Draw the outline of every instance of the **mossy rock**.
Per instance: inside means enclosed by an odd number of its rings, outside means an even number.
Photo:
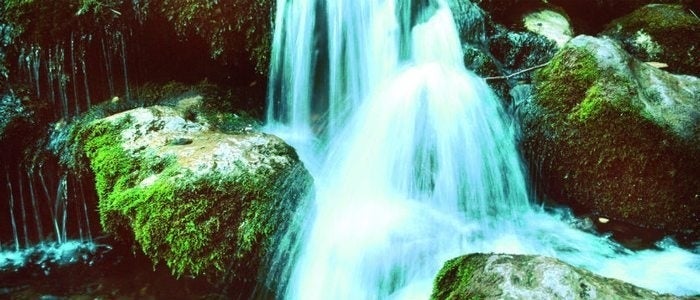
[[[611,22],[602,34],[621,41],[625,49],[630,53],[641,60],[646,61],[660,62],[668,65],[668,71],[676,73],[688,74],[696,76],[700,75],[700,48],[697,43],[700,39],[700,18],[694,15],[685,7],[681,5],[673,5],[651,4],[638,9],[628,15]]]
[[[248,129],[234,133],[226,133],[213,129],[207,121],[187,120],[182,110],[197,101],[189,98],[181,100],[182,104],[174,107],[156,106],[131,110],[84,124],[73,130],[72,139],[85,156],[95,176],[100,222],[105,232],[124,240],[134,242],[155,264],[164,263],[175,276],[191,276],[207,279],[217,284],[236,287],[236,294],[243,295],[250,294],[257,281],[258,271],[274,248],[277,234],[285,229],[298,202],[311,187],[312,179],[292,148],[276,137]],[[189,143],[177,143],[181,139],[187,139]]]
[[[636,9],[651,3],[680,4],[692,4],[694,0],[618,0],[614,1],[606,0],[552,0],[546,2],[562,8],[571,18],[577,32],[588,34],[596,34],[605,28],[610,21],[628,14]]]
[[[440,271],[436,278],[431,299],[681,299],[672,295],[660,294],[614,279],[607,278],[594,274],[589,271],[569,265],[556,259],[547,257],[526,255],[488,254],[477,253],[463,256],[449,260]]]
[[[579,214],[593,214],[647,229],[654,229],[675,237],[686,244],[700,239],[700,122],[700,104],[697,97],[700,92],[700,78],[676,75],[657,69],[632,58],[615,41],[579,35],[555,55],[549,65],[536,73],[534,84],[534,95],[522,110],[523,132],[523,150],[535,178],[542,185],[540,193],[548,199],[571,206]]]

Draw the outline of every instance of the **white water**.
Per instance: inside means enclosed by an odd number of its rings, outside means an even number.
[[[279,293],[290,299],[332,299],[429,298],[435,276],[446,259],[473,252],[493,252],[552,256],[603,275],[617,278],[658,291],[685,294],[700,294],[700,256],[679,248],[668,242],[660,246],[662,250],[630,251],[602,237],[583,232],[571,224],[573,219],[546,213],[530,204],[521,163],[515,145],[514,128],[500,106],[500,102],[479,77],[464,69],[460,43],[448,5],[440,0],[421,8],[408,8],[390,0],[329,0],[320,4],[307,0],[279,0],[274,46],[269,113],[269,129],[295,145],[316,180],[316,196],[308,201],[302,224],[287,235],[302,239],[291,242],[293,249],[282,249],[279,258],[297,252],[297,257],[277,261],[273,268],[289,270],[281,273]],[[410,30],[410,39],[401,34]]]

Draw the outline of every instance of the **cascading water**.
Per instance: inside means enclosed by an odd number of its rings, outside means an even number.
[[[50,145],[39,145],[44,141],[32,141],[25,145],[11,139],[2,141],[6,144],[0,156],[0,169],[2,181],[0,185],[0,211],[4,212],[0,217],[0,271],[22,267],[31,260],[50,261],[60,263],[64,260],[76,261],[77,257],[62,256],[69,252],[84,251],[94,253],[97,248],[109,246],[94,244],[92,231],[97,231],[88,203],[95,203],[95,195],[90,193],[92,187],[84,187],[84,179],[60,165],[57,158],[48,153],[57,149],[43,149],[44,146],[53,147],[62,140],[68,139],[64,124],[92,107],[94,96],[105,98],[122,93],[127,101],[131,101],[128,52],[129,32],[110,27],[96,33],[88,33],[78,28],[63,39],[58,38],[53,45],[28,44],[17,47],[16,71],[11,81],[8,74],[0,74],[9,84],[0,93],[3,108],[18,109],[17,114],[30,121],[17,121],[26,124],[31,130],[44,131],[46,122],[61,120],[55,123],[53,134],[48,140]],[[13,42],[9,34],[5,38],[5,27],[0,27],[1,51]],[[35,104],[34,110],[26,110],[24,105]],[[26,95],[24,89],[30,89],[34,94]],[[109,95],[99,88],[109,88]]]
[[[529,203],[526,182],[515,144],[515,127],[504,113],[498,100],[482,79],[463,68],[461,45],[446,1],[423,1],[422,5],[409,6],[407,1],[279,0],[278,4],[269,100],[268,128],[296,146],[316,180],[316,196],[307,200],[309,209],[301,213],[301,224],[287,234],[288,239],[301,239],[282,243],[272,267],[279,293],[290,299],[338,299],[427,298],[430,294],[434,277],[446,259],[473,252],[493,252],[552,256],[601,274],[659,291],[686,294],[700,294],[700,255],[678,248],[668,241],[659,245],[660,250],[630,251],[607,239],[575,228],[573,218],[547,213]]]

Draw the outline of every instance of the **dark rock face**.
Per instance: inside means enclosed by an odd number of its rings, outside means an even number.
[[[671,295],[663,295],[614,279],[606,278],[567,264],[556,259],[539,256],[495,254],[471,254],[450,260],[443,266],[436,279],[431,299],[681,299]]]
[[[511,32],[504,31],[491,37],[489,46],[491,51],[498,61],[503,62],[503,66],[507,69],[509,73],[513,73],[523,69],[534,67],[550,60],[553,56],[557,49],[556,44],[543,36],[530,32]]]
[[[637,58],[644,61],[662,62],[668,65],[668,72],[688,74],[696,76],[700,75],[700,49],[697,45],[700,38],[700,18],[692,14],[686,7],[679,5],[671,5],[651,4],[638,9],[628,15],[611,22],[602,34],[609,36],[622,42],[624,49]]]
[[[223,85],[248,87],[263,95],[265,88],[263,82],[268,68],[272,29],[273,0],[212,1],[208,2],[171,0],[159,1],[88,0],[26,1],[8,0],[0,3],[0,89],[7,85],[15,89],[26,87],[39,100],[62,112],[56,115],[65,118],[72,117],[86,111],[92,105],[117,96],[130,100],[137,98],[132,89],[149,82],[161,84],[171,81],[193,84],[204,80]],[[264,105],[264,96],[255,103],[261,110]]]
[[[674,236],[682,242],[693,242],[700,238],[700,112],[700,79],[688,76],[673,75],[633,59],[616,43],[610,40],[579,36],[571,41],[555,56],[547,67],[538,71],[535,78],[533,98],[523,104],[520,110],[523,123],[523,148],[536,180],[542,183],[542,193],[551,200],[570,205],[577,213],[598,215],[644,228],[656,229]]]
[[[27,147],[33,146],[48,130],[48,119],[50,115],[45,104],[39,102],[32,99],[26,91],[8,91],[5,93],[0,93],[0,162],[16,164],[21,160]]]
[[[473,71],[479,76],[489,78],[488,83],[500,98],[506,103],[510,103],[510,89],[521,81],[529,82],[531,73],[525,72],[518,76],[506,77],[511,74],[543,63],[551,59],[557,48],[556,44],[542,35],[526,31],[512,31],[506,27],[495,22],[493,16],[479,7],[487,4],[483,2],[473,1],[458,1],[451,4],[457,27],[463,45],[465,67]]]

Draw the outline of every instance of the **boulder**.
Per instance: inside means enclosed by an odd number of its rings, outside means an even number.
[[[642,61],[658,62],[668,65],[668,71],[676,73],[688,74],[696,76],[700,75],[700,47],[697,46],[700,39],[700,18],[692,14],[686,7],[679,5],[651,4],[640,8],[629,14],[610,23],[602,34],[609,36],[621,42],[625,50]]]
[[[631,57],[615,41],[585,36],[579,36],[570,41],[555,56],[545,68],[538,70],[535,76],[533,96],[518,106],[523,128],[523,151],[536,180],[542,183],[540,192],[547,199],[570,206],[578,214],[589,214],[635,226],[643,230],[654,229],[675,237],[682,243],[691,243],[700,239],[700,115],[700,79],[691,76],[675,75],[653,67]]]
[[[541,35],[528,31],[518,32],[504,30],[490,37],[489,47],[490,51],[499,62],[501,62],[505,70],[510,74],[529,68],[540,65],[550,60],[557,51],[557,46],[555,42]],[[531,73],[523,73],[520,78],[529,78]]]
[[[625,282],[596,275],[589,271],[572,266],[553,258],[529,255],[485,254],[471,254],[449,260],[442,268],[437,276],[431,298],[436,299],[681,299],[671,295],[661,294],[635,286]]]
[[[178,100],[173,106],[154,106],[130,110],[75,126],[70,138],[86,159],[95,177],[100,222],[105,232],[125,241],[132,241],[156,264],[165,263],[175,276],[192,276],[206,278],[215,283],[236,287],[236,294],[244,295],[250,293],[255,284],[258,270],[274,247],[276,233],[285,230],[298,202],[311,187],[312,179],[298,158],[294,149],[277,137],[256,131],[252,125],[241,122],[237,131],[229,130],[225,132],[214,130],[206,120],[197,115],[203,102],[200,95]]]
[[[555,42],[557,47],[561,47],[573,37],[573,29],[571,26],[568,16],[563,12],[552,9],[543,9],[525,14],[523,18],[523,24],[528,30],[543,36]]]
[[[619,0],[615,1],[603,0],[551,0],[546,2],[552,5],[560,7],[571,17],[571,20],[577,32],[581,32],[587,34],[595,34],[604,29],[606,25],[612,20],[623,16],[642,6],[652,3],[685,4],[691,4],[698,1],[690,0]]]

